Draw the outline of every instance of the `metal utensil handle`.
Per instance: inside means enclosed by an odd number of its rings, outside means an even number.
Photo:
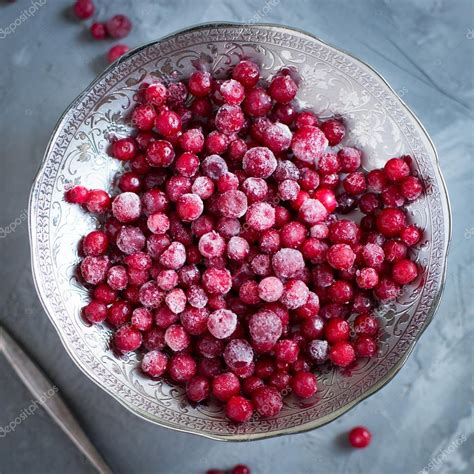
[[[91,443],[71,412],[58,393],[58,389],[47,378],[32,361],[1,325],[0,328],[0,349],[4,354],[6,358],[25,385],[53,419],[96,468],[100,473],[107,474],[113,474],[110,468]],[[49,395],[52,390],[53,394]]]

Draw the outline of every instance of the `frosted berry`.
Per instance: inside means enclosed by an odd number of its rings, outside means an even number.
[[[294,133],[291,145],[291,148],[296,158],[305,163],[313,164],[319,160],[328,145],[328,141],[323,132],[319,128],[312,126],[303,126]]]
[[[204,97],[210,93],[212,88],[212,80],[211,76],[208,72],[202,71],[196,71],[189,77],[188,84],[188,88],[191,94],[192,94],[196,97]]]
[[[107,192],[99,189],[95,189],[90,191],[89,190],[85,204],[86,207],[89,212],[99,214],[104,214],[109,209],[111,205],[111,201],[110,197]]]
[[[239,62],[232,70],[232,77],[248,88],[255,86],[259,80],[260,70],[258,65],[248,60],[244,60]]]
[[[94,300],[93,299],[90,303],[83,308],[83,313],[85,318],[90,322],[94,324],[97,324],[102,322],[106,319],[107,315],[107,307],[104,303]]]
[[[296,94],[298,89],[297,85],[289,75],[277,75],[271,82],[269,86],[268,91],[269,95],[277,102],[284,104],[288,103],[294,98]]]
[[[208,378],[200,375],[195,375],[187,382],[186,387],[186,394],[188,399],[196,403],[200,402],[208,398],[210,394],[211,388],[210,383]]]
[[[261,416],[265,418],[274,416],[278,415],[282,408],[283,404],[281,396],[277,389],[270,387],[260,387],[255,390],[252,394],[252,401],[257,411]]]
[[[179,383],[186,382],[194,376],[196,372],[196,363],[192,356],[188,354],[184,353],[178,353],[173,355],[169,361],[168,369],[168,373],[173,380]]]
[[[114,336],[114,344],[118,351],[125,353],[133,351],[137,349],[141,346],[142,340],[141,332],[132,326],[126,325],[118,329]]]
[[[130,192],[125,192],[116,196],[112,202],[112,213],[116,219],[123,223],[130,223],[138,219],[141,213],[141,202],[140,198],[136,193]]]
[[[267,310],[263,310],[258,312],[251,317],[248,324],[249,326],[250,335],[254,344],[259,350],[261,352],[266,352],[272,349],[282,333],[282,324],[280,319],[274,312]]]
[[[398,209],[391,208],[387,208],[382,210],[377,217],[376,220],[377,229],[386,237],[395,237],[399,235],[406,225],[406,217],[404,212]]]
[[[151,377],[158,377],[163,376],[165,372],[168,364],[168,357],[164,353],[157,350],[153,350],[146,353],[143,358],[141,364],[141,370]]]
[[[267,93],[264,88],[259,87],[255,87],[247,91],[246,97],[243,103],[243,109],[248,116],[255,117],[262,117],[266,115],[270,111],[272,106],[271,97]]]
[[[330,146],[334,146],[340,143],[344,137],[346,132],[344,124],[339,120],[331,119],[326,121],[321,124],[321,129],[324,133],[328,141]]]
[[[130,20],[127,16],[118,14],[120,15],[115,15],[108,20],[105,25],[107,32],[110,37],[118,39],[126,37],[130,32],[132,28],[132,24]]]
[[[217,375],[212,382],[212,393],[218,400],[226,402],[234,396],[239,394],[240,390],[240,383],[236,375],[231,372],[227,372]]]
[[[247,151],[243,157],[242,164],[243,169],[247,174],[249,176],[260,178],[269,178],[275,170],[277,166],[277,161],[272,151],[265,147],[254,147]]]
[[[218,339],[223,339],[230,336],[234,331],[236,327],[237,323],[237,315],[231,311],[226,309],[220,309],[210,314],[207,323],[208,329],[211,334]]]
[[[325,329],[325,336],[327,341],[331,344],[341,341],[345,341],[349,339],[350,333],[350,327],[347,321],[341,318],[333,318],[326,322]]]

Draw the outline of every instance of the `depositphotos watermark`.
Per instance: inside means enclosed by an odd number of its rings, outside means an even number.
[[[264,6],[255,13],[253,17],[249,19],[246,23],[246,25],[252,25],[257,23],[261,21],[268,16],[272,9],[280,4],[280,0],[266,0]]]
[[[16,29],[36,14],[41,7],[47,4],[47,0],[32,0],[29,7],[21,11],[20,15],[11,23],[7,26],[3,28],[0,28],[0,39],[5,39],[9,35],[15,33]]]
[[[0,438],[5,437],[10,433],[15,431],[18,426],[30,416],[34,414],[40,406],[44,404],[48,400],[54,396],[59,390],[57,386],[54,386],[47,391],[42,393],[38,398],[39,399],[32,400],[29,406],[21,410],[17,416],[11,421],[6,425],[0,428]]]
[[[17,227],[19,227],[22,223],[26,221],[28,217],[28,213],[27,209],[23,209],[18,217],[13,221],[5,227],[0,227],[0,239],[4,239],[5,238],[10,234],[16,231]]]
[[[418,474],[427,474],[433,470],[437,469],[448,459],[450,455],[462,445],[467,439],[465,435],[462,434],[449,444],[446,448],[442,449],[439,453],[432,457],[427,465],[423,469],[418,472]]]

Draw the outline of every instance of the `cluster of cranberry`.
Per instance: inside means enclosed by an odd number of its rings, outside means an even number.
[[[132,28],[132,24],[129,18],[121,14],[113,16],[105,22],[95,22],[90,25],[90,33],[95,40],[102,40],[107,38],[120,39],[125,38],[130,32]],[[85,20],[91,18],[95,12],[95,6],[92,0],[76,0],[73,6],[74,13],[78,19]],[[124,44],[116,44],[109,49],[107,56],[108,61],[111,63],[127,52],[130,48]]]
[[[403,205],[421,196],[422,184],[410,171],[410,157],[391,158],[383,168],[365,173],[361,168],[361,151],[350,147],[338,147],[346,132],[344,123],[335,117],[322,122],[310,111],[297,112],[294,100],[298,87],[293,71],[283,69],[265,87],[256,64],[246,59],[235,66],[228,80],[217,80],[206,71],[196,71],[184,82],[143,84],[137,95],[131,121],[137,130],[134,136],[118,139],[111,144],[111,156],[128,164],[118,181],[119,194],[112,198],[107,192],[76,186],[66,192],[68,201],[81,204],[90,212],[105,216],[104,228],[89,233],[82,241],[83,260],[79,266],[84,282],[91,287],[92,300],[84,309],[84,317],[92,323],[108,322],[115,329],[114,346],[121,353],[143,349],[142,370],[152,378],[165,376],[175,383],[185,384],[189,401],[201,402],[212,396],[225,404],[229,420],[247,422],[255,411],[262,417],[276,416],[282,408],[282,393],[289,391],[302,398],[312,397],[318,388],[312,369],[328,361],[339,367],[347,367],[359,357],[373,357],[377,351],[378,320],[371,314],[377,302],[391,302],[418,274],[418,267],[409,257],[409,249],[421,239],[420,229],[408,224]],[[358,224],[353,218],[341,217],[357,207],[364,215]]]

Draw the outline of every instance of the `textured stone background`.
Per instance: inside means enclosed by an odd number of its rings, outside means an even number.
[[[0,124],[1,128],[0,167],[0,273],[0,321],[19,339],[58,387],[99,450],[117,473],[203,473],[208,467],[230,467],[238,462],[248,463],[255,473],[363,473],[474,472],[472,397],[473,269],[474,216],[472,208],[473,188],[473,89],[474,3],[469,0],[329,1],[275,0],[261,21],[286,24],[306,30],[366,61],[382,73],[424,123],[437,147],[453,205],[454,224],[446,290],[439,312],[399,375],[388,386],[332,424],[310,433],[245,444],[220,443],[162,429],[135,417],[88,380],[70,360],[38,302],[31,278],[25,211],[30,187],[53,127],[64,109],[106,65],[103,57],[108,44],[89,40],[85,26],[71,19],[67,6],[73,1],[43,0],[38,12],[7,35],[4,29],[32,4],[25,0],[12,3],[0,0]],[[265,1],[236,0],[128,1],[96,0],[100,17],[122,12],[130,15],[136,27],[127,42],[134,46],[196,23],[223,20],[250,22],[265,6]],[[6,436],[0,438],[0,473],[93,473],[91,466],[41,408]],[[0,355],[0,428],[6,425],[30,404],[30,395]],[[367,424],[375,435],[372,446],[363,452],[346,449],[343,434],[355,424]],[[13,231],[5,236],[6,227]]]

